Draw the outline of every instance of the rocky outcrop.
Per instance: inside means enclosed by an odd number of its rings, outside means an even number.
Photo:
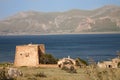
[[[69,58],[64,58],[59,60],[57,64],[59,65],[57,66],[61,68],[65,66],[69,68],[72,66],[75,66],[76,65],[76,61],[75,60],[68,57]]]
[[[67,71],[65,72],[73,73],[77,73],[76,70],[76,66],[75,68],[76,64],[76,61],[75,60],[70,58],[69,56],[68,58],[64,58],[59,60],[58,63],[58,67],[61,68],[61,69]]]
[[[23,74],[21,71],[16,68],[9,68],[8,73],[9,78],[15,78],[19,76],[22,76]]]

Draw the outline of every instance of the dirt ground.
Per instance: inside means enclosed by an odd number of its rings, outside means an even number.
[[[48,68],[57,68],[59,66],[56,64],[41,64],[37,67]]]

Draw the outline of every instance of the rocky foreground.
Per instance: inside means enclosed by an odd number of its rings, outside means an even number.
[[[101,69],[93,66],[88,66],[83,68],[77,67],[76,66],[75,72],[72,68],[68,70],[65,68],[62,69],[57,67],[51,67],[52,65],[49,67],[49,64],[48,66],[46,65],[48,67],[43,66],[45,67],[41,66],[37,67],[24,67],[14,68],[9,68],[7,67],[2,69],[2,68],[1,66],[0,73],[0,80],[120,80],[119,73],[120,75],[120,69],[118,68],[115,69],[111,68],[106,69],[104,68]],[[55,66],[54,64],[53,66]],[[9,70],[11,69],[11,71]]]

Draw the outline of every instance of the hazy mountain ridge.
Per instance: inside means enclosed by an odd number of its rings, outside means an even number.
[[[37,12],[35,11],[21,12],[10,17],[4,20],[0,21],[0,34],[3,35],[19,35],[36,34],[42,34],[59,33],[74,33],[91,32],[120,32],[120,7],[116,6],[104,6],[104,7],[97,9],[89,11],[85,10],[72,10],[64,12]]]

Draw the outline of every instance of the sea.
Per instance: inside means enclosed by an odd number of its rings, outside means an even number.
[[[120,53],[120,34],[69,34],[63,35],[64,34],[60,35],[35,35],[27,36],[29,35],[19,36],[0,36],[0,62],[14,62],[15,50],[17,45],[24,45],[32,43],[33,44],[45,44],[46,52],[46,53],[51,54],[55,57],[59,59],[62,58],[70,56],[72,58],[78,58],[78,57],[87,61],[89,61],[89,59],[93,59],[95,62],[107,60],[111,60],[113,58],[117,57],[117,54]]]

